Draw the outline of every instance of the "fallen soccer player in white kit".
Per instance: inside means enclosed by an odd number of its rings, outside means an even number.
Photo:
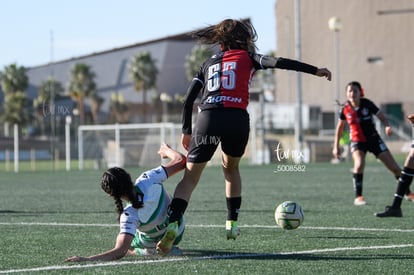
[[[108,261],[120,259],[126,255],[157,255],[155,248],[157,242],[161,239],[165,232],[168,224],[168,218],[167,211],[171,200],[170,196],[165,189],[162,183],[169,177],[184,169],[186,161],[186,157],[182,154],[174,150],[166,144],[162,144],[158,152],[162,158],[170,158],[168,163],[152,169],[143,173],[136,179],[135,183],[132,182],[131,177],[124,169],[117,167],[110,168],[103,173],[101,184],[102,189],[114,199],[116,207],[119,217],[120,231],[116,239],[115,247],[103,253],[87,257],[75,256],[69,257],[65,261],[69,262],[92,261]],[[180,222],[179,237],[174,241],[174,246],[169,255],[181,255],[182,251],[177,246],[181,239],[184,232],[185,224],[184,219]],[[123,208],[122,200],[126,201],[130,204]]]

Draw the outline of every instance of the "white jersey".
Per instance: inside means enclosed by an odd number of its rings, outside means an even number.
[[[168,177],[163,167],[161,166],[142,173],[136,180],[135,185],[136,191],[143,194],[143,207],[139,209],[134,208],[130,205],[126,206],[120,218],[120,233],[124,233],[134,235],[138,233],[136,237],[139,237],[141,243],[147,247],[153,247],[156,242],[163,236],[168,224],[168,217],[167,213],[168,207],[171,201],[171,198],[164,188],[162,184]],[[184,231],[184,222],[182,222],[179,229],[179,235]]]

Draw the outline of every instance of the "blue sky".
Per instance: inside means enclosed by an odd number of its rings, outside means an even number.
[[[0,44],[0,70],[12,63],[27,67],[49,63],[51,60],[56,61],[150,40],[194,30],[220,21],[226,18],[251,18],[259,36],[257,43],[260,52],[265,53],[276,49],[276,43],[274,7],[276,0],[265,0],[255,1],[241,0],[177,1],[159,0],[61,0],[14,0],[12,1],[3,1],[1,5],[0,28],[1,39]]]

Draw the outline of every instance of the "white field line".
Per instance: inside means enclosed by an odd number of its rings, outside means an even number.
[[[361,228],[339,227],[319,227],[305,226],[301,226],[298,230],[325,230],[348,231],[362,231],[385,232],[392,232],[413,233],[414,229],[408,229],[386,228]],[[64,226],[83,227],[118,227],[118,224],[95,224],[73,223],[60,223],[54,222],[50,223],[36,222],[16,222],[12,223],[0,222],[0,226],[12,226],[16,225],[35,226],[59,226],[66,227]],[[282,230],[275,225],[239,225],[240,228],[260,228],[273,229]],[[220,228],[225,225],[209,225],[201,224],[197,225],[193,224],[189,224],[185,227],[204,228]]]
[[[331,252],[351,251],[360,250],[372,250],[393,249],[414,247],[414,244],[403,244],[399,245],[393,245],[358,247],[342,247],[323,249],[319,249],[287,252],[271,253],[232,254],[224,255],[215,255],[195,257],[175,257],[143,260],[131,261],[124,261],[102,262],[90,264],[60,265],[40,267],[35,268],[19,269],[0,270],[0,274],[20,273],[29,272],[49,271],[54,270],[61,270],[80,269],[101,267],[110,266],[115,266],[144,264],[148,264],[170,262],[191,261],[213,259],[221,260],[222,259],[237,259],[257,257],[257,258],[264,257],[271,257],[295,255],[324,253]]]

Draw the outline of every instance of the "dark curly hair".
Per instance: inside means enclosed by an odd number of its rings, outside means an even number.
[[[236,49],[240,49],[255,53],[257,48],[255,44],[257,40],[257,34],[255,29],[248,19],[244,21],[231,19],[226,19],[221,22],[215,25],[210,26],[201,30],[196,31],[192,33],[192,36],[197,39],[202,43],[207,44],[219,44],[223,46],[224,50]]]
[[[142,196],[140,200],[139,197],[134,191],[134,185],[131,178],[130,174],[123,169],[118,167],[114,167],[108,169],[103,173],[101,181],[101,188],[115,200],[116,209],[118,214],[118,222],[124,208],[122,201],[122,197],[127,198],[131,203],[133,207],[138,209],[143,207]]]
[[[348,86],[352,86],[350,87],[355,88],[359,90],[360,92],[361,97],[364,97],[364,90],[361,85],[358,81],[353,81],[349,82],[346,86],[347,89]]]

